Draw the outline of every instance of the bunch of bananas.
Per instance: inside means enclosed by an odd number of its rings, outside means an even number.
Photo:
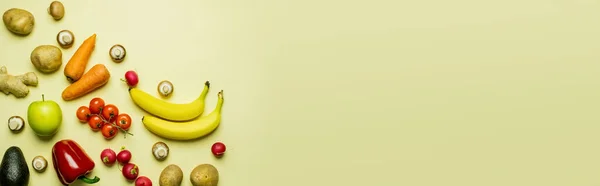
[[[221,118],[221,110],[223,103],[223,89],[218,94],[218,101],[214,110],[209,115],[201,116],[204,111],[205,103],[205,99],[210,88],[210,83],[206,80],[204,88],[200,95],[192,102],[180,104],[169,102],[151,95],[135,87],[129,89],[129,93],[131,98],[136,105],[150,114],[142,117],[142,122],[146,129],[158,136],[168,139],[177,140],[189,140],[196,139],[211,133],[219,126]]]

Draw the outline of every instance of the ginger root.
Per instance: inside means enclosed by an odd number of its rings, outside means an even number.
[[[13,94],[15,97],[20,98],[26,97],[29,93],[29,89],[28,86],[37,86],[38,82],[37,76],[34,72],[30,72],[20,75],[16,75],[18,76],[8,74],[6,67],[2,66],[0,69],[0,91],[4,92],[6,95]]]

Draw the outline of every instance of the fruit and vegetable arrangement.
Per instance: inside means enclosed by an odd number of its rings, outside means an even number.
[[[53,139],[63,125],[72,125],[63,121],[63,113],[72,113],[65,116],[76,118],[82,124],[87,124],[94,133],[100,131],[107,144],[121,132],[125,137],[134,135],[128,131],[132,125],[140,125],[152,134],[174,143],[194,143],[191,141],[213,133],[220,126],[224,101],[224,94],[222,89],[215,94],[216,104],[211,112],[205,112],[205,101],[209,94],[211,86],[209,80],[198,85],[204,87],[191,102],[177,103],[166,100],[174,93],[174,85],[171,81],[163,80],[157,83],[156,93],[148,92],[137,86],[143,74],[130,69],[119,79],[127,84],[126,89],[133,104],[146,113],[139,116],[131,115],[122,110],[114,103],[110,103],[98,94],[89,100],[89,104],[81,105],[75,110],[66,111],[54,100],[61,99],[66,103],[91,96],[113,79],[109,68],[103,63],[90,64],[96,49],[97,33],[90,33],[82,36],[64,28],[56,34],[56,44],[43,43],[30,49],[29,60],[37,72],[13,72],[9,74],[6,66],[0,66],[0,90],[7,95],[4,99],[21,99],[29,96],[30,90],[38,87],[38,72],[50,77],[62,69],[61,77],[69,84],[61,88],[60,99],[57,92],[48,96],[42,94],[27,106],[26,116],[12,115],[7,120],[8,129],[16,135],[22,133],[24,128],[30,128],[34,135],[47,140],[51,140],[54,144],[51,149],[38,149],[52,153],[50,158],[37,154],[28,162],[20,147],[12,146],[7,149],[0,164],[0,186],[27,186],[32,176],[28,167],[34,168],[36,174],[44,174],[50,165],[61,185],[68,185],[78,182],[89,184],[102,183],[100,176],[94,174],[97,162],[110,167],[115,166],[121,173],[124,179],[137,186],[153,186],[153,179],[142,173],[146,171],[161,171],[159,170],[147,170],[141,171],[144,165],[134,162],[134,152],[123,146],[117,151],[110,148],[103,148],[99,156],[89,156],[89,150],[72,139]],[[171,152],[167,141],[156,141],[148,150],[157,161],[170,161],[162,170],[159,177],[154,179],[154,183],[163,186],[180,186],[186,178],[194,186],[216,186],[219,181],[219,172],[214,165],[203,162],[189,162],[189,160],[168,159]],[[38,21],[32,11],[21,8],[11,8],[4,11],[3,22],[7,30],[16,37],[26,37],[32,35]],[[59,1],[52,1],[47,7],[47,15],[58,24],[66,14],[68,6]],[[117,64],[125,62],[127,54],[126,46],[115,44],[106,51],[112,62]],[[224,142],[216,141],[206,153],[212,153],[215,158],[223,158],[226,148]],[[196,163],[192,170],[183,170],[177,163]],[[64,56],[62,51],[76,46],[75,52],[70,56]],[[79,46],[74,45],[76,38],[84,38]]]

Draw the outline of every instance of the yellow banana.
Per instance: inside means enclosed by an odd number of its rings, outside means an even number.
[[[187,121],[196,118],[201,115],[204,111],[205,103],[205,99],[210,87],[210,83],[206,80],[205,85],[203,90],[197,99],[191,102],[178,104],[169,102],[151,95],[137,88],[130,88],[129,93],[131,98],[136,105],[147,112],[155,116],[166,120],[177,121]]]
[[[156,117],[149,115],[142,117],[142,122],[147,130],[160,137],[173,140],[182,140],[180,141],[196,139],[211,133],[213,131],[219,126],[221,119],[221,110],[223,103],[223,91],[221,90],[218,94],[218,101],[214,110],[210,114],[193,119],[195,120],[185,121],[172,121],[166,120]]]

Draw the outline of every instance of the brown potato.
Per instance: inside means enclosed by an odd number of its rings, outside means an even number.
[[[190,180],[193,186],[217,186],[219,179],[219,174],[217,170],[213,165],[209,164],[200,164],[193,169],[190,175]]]
[[[57,47],[52,45],[40,45],[33,50],[30,56],[30,60],[37,70],[43,73],[51,73],[57,71],[61,67],[63,62],[61,50]]]
[[[182,182],[183,178],[183,173],[182,169],[179,166],[172,164],[166,167],[161,173],[159,179],[159,185],[162,186],[180,186]]]
[[[17,8],[12,8],[3,13],[3,22],[7,29],[13,33],[20,35],[29,35],[32,31],[35,24],[35,20],[33,14],[26,10]]]

